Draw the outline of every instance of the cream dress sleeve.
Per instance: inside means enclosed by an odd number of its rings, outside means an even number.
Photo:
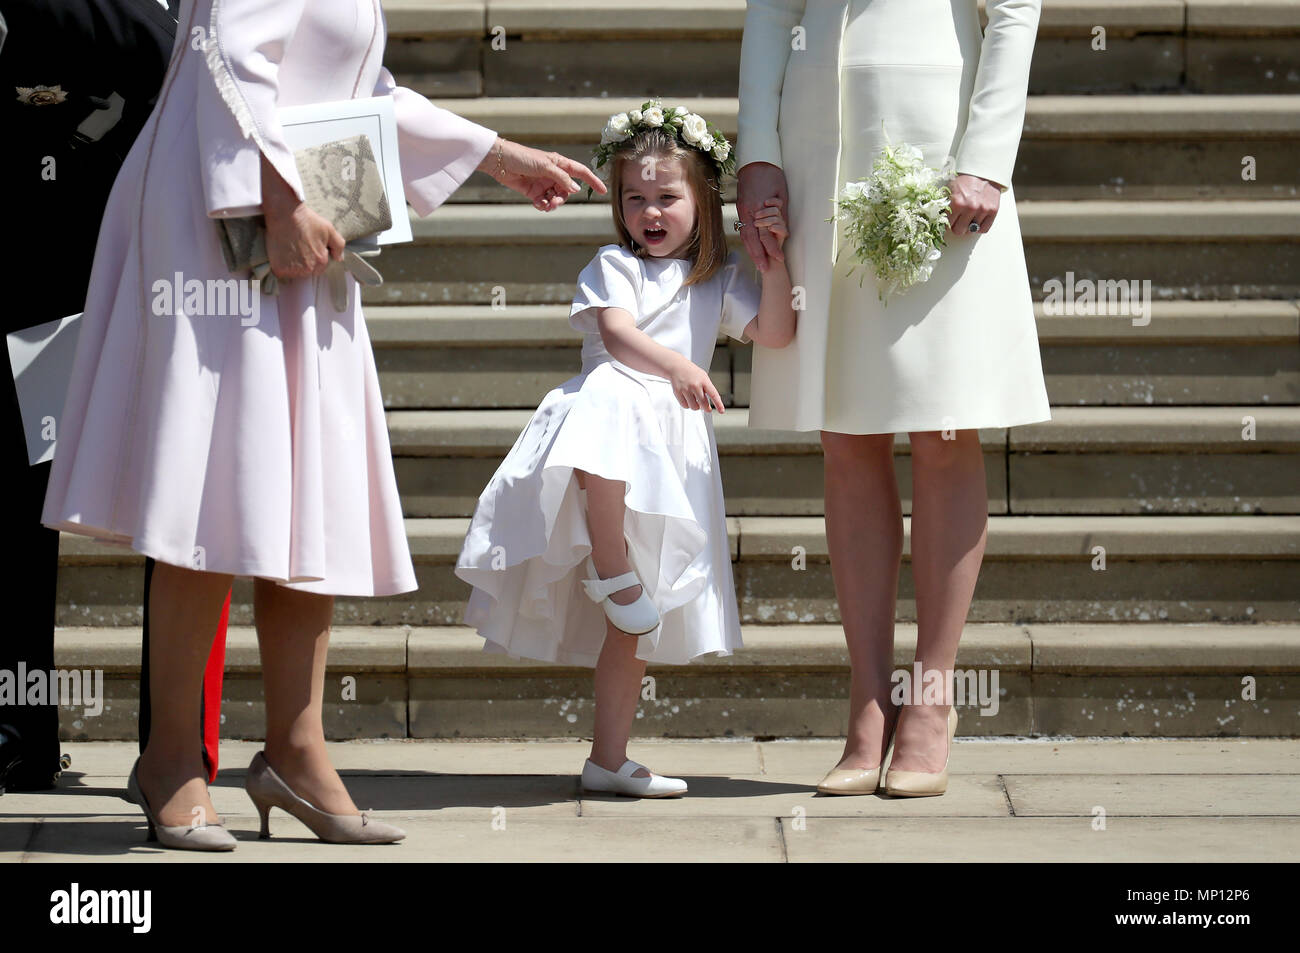
[[[753,162],[766,162],[781,167],[781,153],[777,128],[784,75],[792,47],[792,31],[803,17],[806,0],[748,0],[743,30],[739,84],[739,102],[737,148],[737,169]]]
[[[956,172],[975,175],[995,183],[1005,192],[1011,179],[1025,115],[1029,73],[1042,0],[986,0],[988,23],[984,33],[974,87],[969,103],[967,124],[956,154]]]

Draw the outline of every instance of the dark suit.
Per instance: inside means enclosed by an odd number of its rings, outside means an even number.
[[[82,311],[103,210],[118,169],[152,109],[174,45],[176,0],[170,14],[155,0],[0,0],[5,35],[0,50],[0,126],[6,138],[0,153],[0,182],[5,183],[6,307],[0,310],[0,329],[7,333]],[[0,557],[7,588],[5,632],[0,633],[0,669],[52,670],[59,535],[39,523],[51,464],[30,466],[12,376],[6,363],[0,391],[0,470],[6,490],[4,545]],[[35,789],[51,787],[61,771],[56,704],[0,706],[0,787]],[[225,637],[224,617],[215,647],[217,705]],[[141,744],[148,735],[147,675],[142,681]],[[147,597],[150,566],[146,570],[145,660],[148,634]],[[215,725],[208,768],[215,774]]]

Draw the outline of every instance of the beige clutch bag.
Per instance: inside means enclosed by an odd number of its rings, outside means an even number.
[[[360,255],[378,255],[378,245],[362,242],[391,228],[392,218],[384,187],[383,178],[367,137],[359,135],[295,151],[294,155],[307,206],[332,223],[348,244],[342,262],[331,262],[326,273],[335,310],[345,310],[348,302],[345,269],[363,283],[374,286],[382,284],[382,276]],[[264,217],[257,216],[216,220],[224,260],[231,272],[250,271],[261,283],[261,291],[276,295],[279,285],[270,269]]]

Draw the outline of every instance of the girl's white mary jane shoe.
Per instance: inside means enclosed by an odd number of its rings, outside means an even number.
[[[587,565],[589,578],[581,580],[588,596],[595,602],[600,603],[606,616],[619,630],[632,635],[641,635],[653,630],[661,623],[658,611],[635,572],[630,571],[617,576],[604,579],[599,578],[592,559],[588,556]],[[641,585],[641,591],[637,599],[626,605],[615,603],[609,598],[610,594],[634,585]]]
[[[582,774],[582,786],[585,791],[617,794],[630,797],[653,798],[679,797],[687,792],[687,785],[684,780],[651,774],[647,777],[633,777],[634,773],[645,767],[628,759],[617,772],[609,771],[587,759]]]

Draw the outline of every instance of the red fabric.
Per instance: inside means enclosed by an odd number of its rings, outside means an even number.
[[[214,783],[217,775],[222,693],[227,628],[231,595],[228,591],[224,604],[205,671],[203,683],[204,729],[203,743],[209,767],[209,783]]]

